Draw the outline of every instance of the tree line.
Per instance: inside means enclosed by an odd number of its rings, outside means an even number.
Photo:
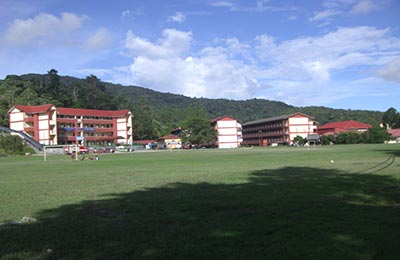
[[[385,113],[392,128],[398,124],[392,122],[398,113],[392,109],[384,113],[376,111],[333,109],[324,107],[296,107],[288,105],[282,102],[259,99],[244,100],[240,101],[223,99],[192,98],[170,93],[163,93],[136,86],[125,86],[103,82],[93,74],[83,79],[58,75],[58,70],[52,69],[45,74],[10,75],[0,82],[0,125],[8,126],[7,112],[14,104],[29,105],[55,104],[55,106],[62,107],[108,110],[123,109],[132,110],[134,115],[134,140],[153,139],[170,133],[171,129],[179,127],[188,126],[190,121],[197,120],[201,115],[208,123],[210,118],[228,115],[243,123],[254,120],[299,112],[312,116],[320,125],[330,122],[348,120],[354,120],[375,125],[380,125]]]

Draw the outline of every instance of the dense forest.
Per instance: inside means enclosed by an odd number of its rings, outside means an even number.
[[[255,99],[239,101],[223,99],[191,98],[181,95],[159,92],[136,86],[125,86],[104,82],[92,74],[84,79],[80,79],[68,76],[59,76],[56,69],[52,69],[45,74],[8,75],[4,80],[0,80],[0,125],[8,126],[7,112],[14,104],[29,105],[53,104],[60,107],[112,110],[117,109],[129,109],[134,111],[134,125],[138,128],[147,128],[136,132],[136,139],[158,136],[168,133],[170,129],[177,127],[184,121],[188,110],[203,107],[211,118],[227,115],[236,118],[242,123],[254,120],[297,112],[301,112],[311,116],[321,125],[330,122],[346,120],[354,120],[376,125],[382,121],[383,112],[374,111],[334,109],[325,107],[296,107],[280,102],[261,99]],[[139,122],[147,122],[142,124]]]

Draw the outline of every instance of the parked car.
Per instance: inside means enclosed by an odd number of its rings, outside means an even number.
[[[75,145],[70,145],[72,146],[65,146],[64,148],[64,152],[67,154],[71,154],[77,150]],[[88,153],[88,148],[84,146],[83,147],[82,145],[78,147],[79,151],[78,149],[78,154],[87,153]]]
[[[116,149],[113,147],[101,147],[103,148],[99,148],[97,149],[97,153],[114,153]]]

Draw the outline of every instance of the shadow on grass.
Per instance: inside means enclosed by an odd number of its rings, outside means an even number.
[[[378,150],[378,151],[387,153],[388,154],[396,157],[400,157],[400,149],[395,149],[391,150],[387,149],[388,150]]]
[[[37,224],[0,226],[0,259],[386,259],[400,259],[400,183],[387,176],[363,174],[347,174],[332,170],[314,168],[288,167],[275,170],[263,170],[251,173],[248,184],[214,184],[202,183],[196,184],[176,183],[165,187],[120,194],[111,194],[113,199],[90,201],[44,211],[39,214]]]

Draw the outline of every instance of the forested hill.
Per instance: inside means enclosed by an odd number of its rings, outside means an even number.
[[[159,92],[136,86],[124,86],[100,81],[97,77],[92,75],[82,79],[66,76],[59,76],[56,70],[51,70],[46,74],[42,75],[36,74],[28,74],[19,76],[11,75],[0,81],[0,124],[7,124],[7,111],[14,104],[35,105],[51,103],[57,106],[96,109],[128,109],[135,110],[139,102],[146,104],[155,121],[165,129],[178,126],[183,118],[184,111],[190,108],[204,107],[211,118],[226,115],[236,118],[242,123],[253,120],[297,112],[301,112],[311,116],[322,125],[328,122],[347,120],[354,120],[376,125],[382,121],[383,112],[360,110],[351,110],[335,109],[324,107],[294,107],[281,102],[258,99],[239,101],[223,99],[191,98],[181,95]]]

